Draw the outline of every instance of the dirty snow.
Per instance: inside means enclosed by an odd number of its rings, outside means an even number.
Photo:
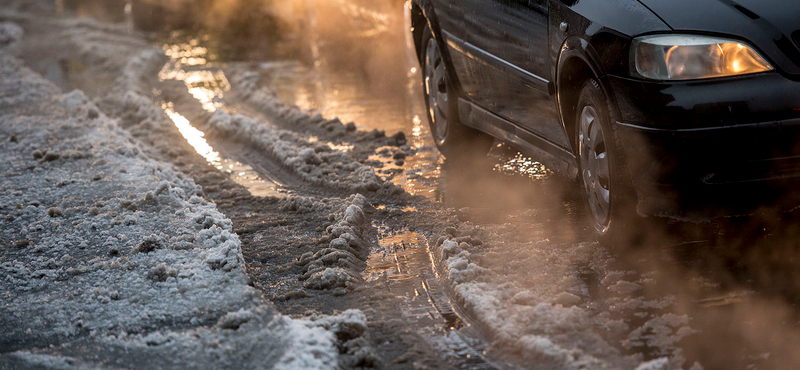
[[[372,207],[362,195],[358,194],[350,197],[342,209],[331,217],[334,223],[326,228],[327,237],[330,241],[328,247],[313,253],[309,252],[299,257],[298,263],[303,266],[304,274],[304,287],[314,289],[334,289],[334,294],[343,294],[348,290],[352,290],[362,281],[360,272],[364,269],[366,260],[371,250],[371,243],[367,240],[371,225],[370,220],[365,213],[365,209]]]
[[[694,333],[687,316],[670,313],[672,298],[649,299],[636,295],[640,285],[648,280],[628,281],[634,277],[623,271],[615,271],[609,267],[612,257],[596,243],[554,244],[548,240],[534,241],[515,240],[510,225],[483,227],[465,224],[458,228],[450,227],[431,247],[437,263],[453,290],[453,294],[490,336],[493,350],[517,357],[523,362],[540,364],[542,368],[565,369],[672,369],[685,367],[682,350],[676,345],[681,339]],[[591,295],[581,277],[586,274],[597,275],[608,292],[602,298]],[[643,319],[641,325],[633,324],[625,318],[634,314]],[[660,356],[654,359],[643,358],[644,351]]]
[[[346,153],[334,150],[324,143],[311,143],[301,135],[288,131],[274,129],[264,122],[239,114],[232,115],[222,110],[216,110],[207,122],[211,128],[208,132],[222,138],[234,138],[273,156],[289,169],[309,183],[332,188],[355,192],[377,192],[382,190],[390,194],[402,192],[402,189],[385,182],[376,175],[374,168],[359,163]]]
[[[23,29],[16,24],[9,22],[0,22],[0,52],[8,51],[14,47],[23,34]]]
[[[109,118],[79,90],[62,95],[57,88],[21,65],[18,61],[0,52],[0,91],[0,151],[5,159],[0,165],[0,211],[3,225],[2,288],[5,303],[0,309],[0,325],[4,350],[0,363],[57,368],[64,364],[84,363],[88,367],[99,366],[114,357],[115,348],[124,348],[128,355],[117,358],[127,365],[181,367],[193,362],[197,368],[241,367],[246,368],[280,367],[332,368],[338,359],[337,339],[330,330],[281,316],[251,286],[243,270],[240,242],[228,219],[203,197],[201,188],[166,164],[151,160],[142,144],[123,129],[125,122]],[[152,115],[141,98],[133,114]],[[142,53],[142,58],[157,58]]]

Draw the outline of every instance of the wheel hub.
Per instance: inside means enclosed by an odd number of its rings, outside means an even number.
[[[595,222],[600,226],[607,226],[610,216],[610,164],[608,156],[607,143],[605,135],[598,113],[594,107],[586,106],[581,113],[579,121],[579,149],[581,169],[581,176],[590,209]]]
[[[439,49],[435,39],[431,38],[428,43],[426,50],[425,63],[425,93],[428,104],[429,114],[432,124],[434,137],[437,143],[442,143],[447,135],[448,92],[444,67]]]

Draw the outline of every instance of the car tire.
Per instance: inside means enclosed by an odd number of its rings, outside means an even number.
[[[486,155],[491,148],[494,139],[486,134],[466,126],[460,122],[458,108],[458,97],[446,72],[448,68],[442,56],[442,51],[437,40],[433,36],[430,28],[426,27],[423,33],[421,41],[421,63],[423,83],[423,91],[428,119],[432,136],[439,150],[448,161],[460,161],[478,158]]]
[[[575,137],[579,169],[578,179],[587,208],[590,227],[601,244],[617,248],[624,247],[638,246],[646,229],[642,223],[645,219],[636,212],[636,194],[626,170],[621,146],[609,102],[597,80],[591,78],[582,87],[576,108]]]

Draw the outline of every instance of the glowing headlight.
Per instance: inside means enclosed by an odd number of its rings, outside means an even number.
[[[685,35],[656,35],[642,37],[635,39],[632,45],[632,55],[635,65],[635,72],[642,77],[658,80],[682,80],[699,79],[757,73],[771,70],[774,68],[749,46],[738,41],[712,37]]]

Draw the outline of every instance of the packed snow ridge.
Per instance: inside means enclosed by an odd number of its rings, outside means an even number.
[[[222,110],[216,110],[208,120],[209,132],[223,138],[233,137],[271,155],[305,181],[321,186],[353,192],[371,193],[382,192],[393,194],[401,193],[402,189],[391,183],[385,182],[376,175],[374,168],[357,162],[345,152],[332,149],[324,143],[311,143],[301,135],[288,131],[276,129],[261,121],[239,114],[232,115]]]
[[[396,166],[403,166],[407,157],[416,155],[416,149],[408,145],[405,134],[401,131],[387,138],[384,131],[378,130],[367,131],[358,129],[352,121],[344,125],[338,118],[327,119],[318,113],[310,112],[293,105],[283,102],[272,89],[267,86],[263,86],[258,72],[250,70],[243,70],[238,66],[234,65],[224,69],[230,85],[231,99],[241,101],[265,115],[273,122],[277,123],[281,128],[306,135],[311,134],[332,141],[353,144],[356,156],[377,153],[383,158],[381,166],[392,163]],[[389,186],[388,191],[396,193],[401,190]],[[392,174],[396,171],[385,169],[381,173]],[[320,146],[316,143],[315,148]]]
[[[361,272],[364,268],[371,249],[371,244],[368,240],[368,235],[372,228],[370,220],[364,210],[373,208],[362,195],[357,194],[350,197],[340,211],[330,215],[330,220],[334,223],[326,228],[326,239],[330,241],[327,246],[314,253],[308,252],[299,257],[297,263],[303,267],[304,274],[302,278],[306,289],[332,289],[335,295],[342,295],[353,289],[362,281]]]
[[[676,343],[695,332],[688,325],[688,316],[669,313],[670,299],[649,301],[637,296],[639,283],[627,281],[625,272],[609,271],[602,261],[610,259],[596,243],[584,243],[573,245],[558,245],[547,241],[516,241],[503,224],[492,228],[478,227],[468,223],[447,227],[444,233],[430,246],[437,266],[449,284],[452,294],[490,337],[493,349],[519,357],[521,362],[540,364],[542,368],[575,369],[682,369],[685,361]],[[609,305],[615,309],[586,305],[588,292],[581,280],[577,266],[586,266],[597,272],[609,294]],[[626,310],[640,311],[645,323],[633,327],[624,319]],[[640,352],[645,348],[659,356],[647,360]],[[699,364],[694,364],[692,369],[700,369]],[[599,302],[598,296],[591,299]]]

